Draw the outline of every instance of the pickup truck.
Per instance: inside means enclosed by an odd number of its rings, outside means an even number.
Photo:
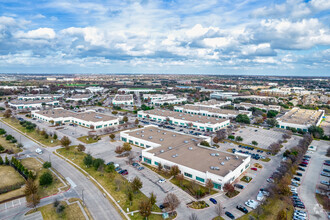
[[[247,200],[249,201],[245,202],[245,205],[248,207],[253,208],[251,209],[256,209],[259,204],[259,202],[252,200]]]

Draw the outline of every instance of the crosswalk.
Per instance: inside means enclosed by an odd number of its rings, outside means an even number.
[[[23,205],[27,204],[26,203],[26,202],[25,198],[21,198],[19,199],[14,200],[4,203],[0,204],[0,212],[4,211],[8,209],[9,209]]]

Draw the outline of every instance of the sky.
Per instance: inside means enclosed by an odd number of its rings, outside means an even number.
[[[0,0],[0,73],[151,73],[218,74],[318,76],[330,76],[330,0],[324,0],[223,0],[219,1],[213,0],[124,0],[108,1],[96,0],[92,1],[74,0]]]

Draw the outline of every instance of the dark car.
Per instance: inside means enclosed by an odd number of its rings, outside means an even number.
[[[248,210],[243,206],[240,205],[236,206],[237,209],[245,213],[246,215],[248,212]]]
[[[302,180],[298,177],[294,177],[293,179],[297,181],[298,181]]]
[[[128,175],[128,171],[127,170],[123,172],[122,171],[121,175]]]
[[[168,207],[169,204],[168,203],[164,203],[159,206],[160,209],[164,209],[164,208]]]
[[[234,187],[236,187],[240,189],[244,189],[244,186],[240,184],[234,184]]]
[[[298,176],[302,176],[302,173],[297,172],[296,175]]]
[[[308,166],[305,164],[300,163],[299,166],[306,167]]]
[[[235,219],[234,215],[231,213],[227,211],[226,210],[225,215],[226,215],[231,219]]]
[[[325,162],[324,165],[329,166],[330,166],[330,163]]]
[[[298,167],[298,170],[303,171],[305,171],[305,169],[301,167]]]
[[[122,170],[117,173],[121,174],[126,171],[128,171],[126,169],[124,170]]]
[[[330,172],[330,170],[328,169],[323,169],[324,172]]]
[[[217,201],[213,198],[208,199],[214,204],[217,204]]]

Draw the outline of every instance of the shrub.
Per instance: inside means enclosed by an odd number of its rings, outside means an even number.
[[[210,144],[206,141],[201,141],[200,145],[208,147],[210,147]]]
[[[52,184],[53,180],[53,178],[52,174],[48,171],[44,173],[40,176],[39,183],[42,186],[47,186],[51,184]]]
[[[43,165],[43,168],[47,168],[46,169],[51,167],[51,162],[46,161]]]

